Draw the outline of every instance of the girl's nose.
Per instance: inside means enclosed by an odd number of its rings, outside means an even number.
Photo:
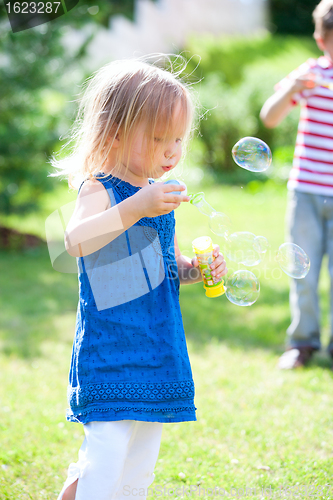
[[[164,154],[167,159],[173,158],[176,155],[177,151],[178,145],[175,145],[175,146],[167,148]]]
[[[174,151],[167,150],[164,154],[167,159],[170,159],[174,156],[175,152]]]

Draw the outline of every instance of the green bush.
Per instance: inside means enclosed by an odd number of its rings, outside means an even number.
[[[270,0],[269,5],[271,26],[273,30],[279,33],[284,33],[304,35],[313,33],[312,13],[315,7],[319,2],[319,0]]]
[[[220,39],[215,41],[211,38],[200,40],[202,48],[198,52],[203,56],[197,68],[195,56],[189,62],[188,69],[192,79],[197,78],[201,80],[196,89],[203,107],[199,139],[204,160],[217,175],[223,174],[223,180],[231,182],[245,182],[253,178],[253,174],[237,167],[233,161],[231,154],[232,147],[241,138],[247,136],[259,137],[272,148],[275,168],[281,168],[292,161],[293,148],[296,136],[299,111],[296,107],[276,129],[266,129],[259,118],[261,108],[265,101],[274,91],[274,85],[287,75],[291,71],[310,57],[317,57],[319,53],[312,38],[285,37],[267,35],[250,39]],[[192,40],[189,50],[192,54],[197,51],[199,40]],[[269,173],[260,175],[262,179],[266,179]]]
[[[11,33],[4,5],[0,4],[0,110],[1,114],[0,133],[0,217],[37,211],[44,193],[52,191],[58,184],[47,175],[52,169],[49,163],[49,159],[53,152],[59,150],[61,143],[60,139],[68,130],[74,117],[74,105],[69,103],[76,99],[80,83],[86,72],[82,64],[82,58],[91,38],[90,31],[94,32],[98,30],[100,24],[108,26],[110,16],[121,13],[133,18],[134,0],[115,0],[108,2],[101,0],[86,0],[57,20],[16,33]],[[69,47],[65,37],[71,27],[78,29],[90,24],[90,29],[82,30],[83,40],[80,47]],[[97,8],[97,13],[93,15],[89,13],[89,7]]]

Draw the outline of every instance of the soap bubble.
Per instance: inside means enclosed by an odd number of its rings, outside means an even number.
[[[233,261],[250,267],[259,264],[261,260],[261,253],[259,250],[258,244],[256,241],[256,237],[253,233],[247,232],[235,232],[228,236],[226,247],[226,254],[229,259]]]
[[[259,296],[260,292],[260,284],[258,278],[251,272],[247,270],[241,270],[234,272],[231,276],[227,278],[225,285],[225,293],[228,300],[234,304],[240,306],[250,306],[256,302]]]
[[[209,226],[212,231],[213,232],[217,235],[223,237],[228,237],[229,231],[231,226],[231,222],[230,218],[226,215],[220,212],[214,212],[210,215],[209,220]]]
[[[261,172],[267,170],[271,163],[272,157],[270,149],[266,143],[259,139],[252,137],[245,137],[238,141],[234,146],[232,150],[232,156],[237,165],[252,172]]]
[[[270,246],[268,240],[263,236],[256,236],[254,242],[254,247],[259,253],[264,254],[265,254],[269,247]]]
[[[214,214],[217,213],[215,209],[205,200],[204,192],[200,192],[193,195],[189,195],[191,196],[190,203],[196,207],[202,214],[207,216],[210,217]]]
[[[281,269],[289,276],[293,278],[299,279],[304,278],[308,274],[310,267],[310,260],[308,256],[302,248],[297,245],[293,243],[283,243],[279,248],[276,258]]]

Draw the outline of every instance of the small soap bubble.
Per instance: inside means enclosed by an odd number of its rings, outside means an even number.
[[[267,144],[258,138],[250,137],[245,137],[238,141],[232,149],[232,156],[237,165],[252,172],[263,172],[270,166],[272,159],[272,155],[270,149]]]
[[[263,236],[256,236],[254,242],[254,247],[259,253],[264,254],[266,253],[270,245],[269,244],[268,240]]]
[[[234,272],[231,276],[227,278],[225,285],[225,293],[228,300],[232,303],[239,306],[250,306],[256,302],[259,296],[260,292],[260,284],[258,278],[251,272],[247,270],[241,270]]]
[[[283,272],[289,276],[296,279],[301,279],[305,277],[308,273],[310,268],[310,260],[308,256],[304,250],[296,244],[292,243],[285,243],[280,246],[276,256],[276,259],[279,265]]]
[[[212,232],[219,236],[224,237],[228,237],[231,226],[231,221],[229,217],[225,214],[220,212],[214,212],[210,215],[209,220],[209,226]]]
[[[226,247],[226,254],[229,259],[240,264],[251,267],[256,265],[261,262],[261,253],[259,250],[258,244],[256,241],[256,237],[253,233],[247,232],[235,232],[228,236]]]

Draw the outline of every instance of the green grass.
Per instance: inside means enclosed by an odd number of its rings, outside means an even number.
[[[278,486],[323,486],[325,494],[318,494],[315,498],[332,498],[333,492],[326,485],[330,483],[333,472],[331,441],[333,434],[331,419],[333,404],[331,396],[332,378],[329,360],[324,352],[318,353],[307,368],[292,372],[279,372],[275,366],[283,349],[286,329],[289,323],[288,292],[288,278],[277,267],[274,259],[275,251],[284,240],[285,188],[270,184],[260,186],[234,187],[215,186],[204,188],[207,201],[217,209],[229,215],[236,231],[247,230],[267,237],[271,245],[266,260],[253,271],[260,277],[261,293],[257,303],[250,307],[236,307],[223,296],[217,299],[206,298],[201,284],[181,288],[181,305],[196,389],[197,422],[165,425],[153,488],[192,488],[192,497],[211,498],[212,494],[207,488],[223,488],[229,491],[229,498],[246,496],[246,488],[255,489],[249,497],[260,500],[262,488],[270,488],[275,498],[284,498]],[[20,254],[0,252],[1,288],[0,353],[0,500],[32,499],[36,500],[55,499],[63,484],[68,464],[76,459],[83,435],[82,426],[65,422],[66,390],[77,303],[77,275],[56,273],[51,267],[46,248]],[[192,206],[183,204],[177,211],[177,232],[180,248],[186,255],[191,255],[191,242],[195,237],[210,233],[207,219]],[[323,339],[328,343],[328,298],[329,282],[327,273],[323,271],[320,284],[323,310]],[[71,199],[64,191],[48,203],[49,213]],[[25,224],[43,235],[43,225],[33,220]],[[166,497],[156,490],[150,499]],[[180,494],[170,493],[170,498],[181,498]],[[224,243],[217,237],[213,237],[217,243]],[[192,186],[192,192],[201,190]],[[229,265],[232,272],[237,266]]]

